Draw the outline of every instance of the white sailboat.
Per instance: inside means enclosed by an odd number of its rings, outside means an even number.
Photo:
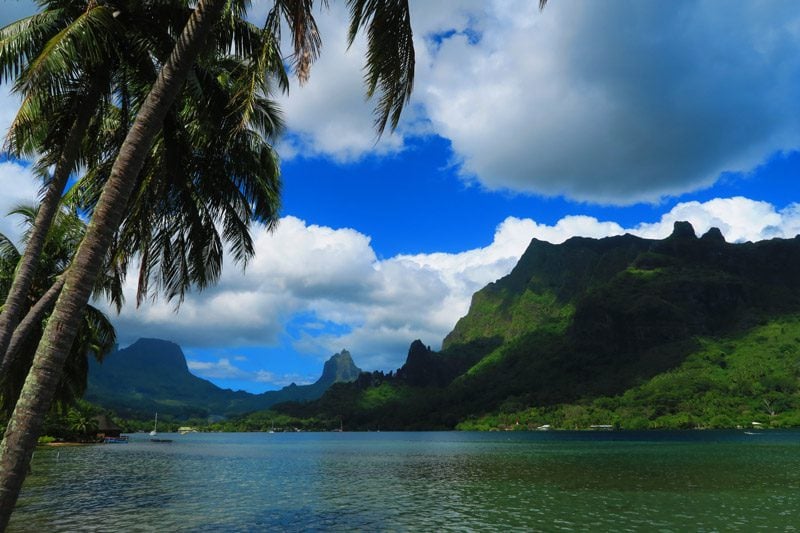
[[[155,413],[155,417],[154,428],[150,433],[150,436],[156,436],[157,434],[157,413]]]

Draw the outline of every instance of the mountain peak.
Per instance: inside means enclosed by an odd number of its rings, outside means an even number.
[[[361,374],[361,369],[356,366],[349,351],[343,349],[342,351],[333,355],[325,362],[322,375],[317,383],[332,384],[338,382],[347,382],[354,381]]]
[[[154,412],[164,413],[182,419],[189,417],[205,417],[210,414],[229,415],[269,408],[276,403],[291,401],[306,401],[318,398],[335,382],[354,381],[362,371],[355,365],[349,352],[345,350],[331,357],[324,367],[323,375],[316,383],[309,385],[298,385],[294,383],[277,391],[269,391],[259,394],[223,389],[206,380],[191,374],[180,346],[173,342],[157,339],[143,338],[123,349],[113,353],[100,364],[90,358],[89,386],[86,396],[88,400],[127,416],[149,416]]]
[[[687,221],[674,221],[673,231],[669,238],[672,239],[680,238],[681,239],[696,239],[697,237],[694,229],[691,223]]]
[[[125,349],[118,351],[117,357],[126,357],[140,365],[154,365],[160,368],[171,371],[176,371],[182,374],[188,374],[189,372],[183,351],[179,345],[171,341],[152,338],[140,338]]]
[[[716,227],[711,227],[701,238],[702,241],[721,243],[726,243],[725,239],[720,229]]]

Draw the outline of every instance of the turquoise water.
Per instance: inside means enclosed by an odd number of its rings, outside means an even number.
[[[151,443],[147,435],[134,435],[130,444],[38,449],[11,525],[12,531],[306,531],[313,530],[414,531],[467,530],[620,531],[800,531],[800,432],[705,432],[595,432],[473,433],[454,432],[402,433],[281,433],[158,435],[175,440],[171,443]]]

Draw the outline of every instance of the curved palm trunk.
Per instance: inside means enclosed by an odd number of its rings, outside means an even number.
[[[20,321],[36,270],[37,263],[45,243],[47,235],[60,205],[62,195],[72,169],[79,154],[80,146],[93,114],[93,102],[100,96],[100,89],[97,83],[93,84],[78,111],[54,170],[52,180],[40,205],[25,248],[7,296],[3,311],[0,315],[0,362],[4,359],[14,331]],[[4,371],[0,371],[1,377]]]
[[[27,379],[8,425],[0,450],[0,531],[6,527],[15,504],[55,388],[61,376],[63,365],[79,326],[81,313],[87,303],[107,250],[122,219],[130,196],[147,154],[169,108],[174,101],[212,27],[220,17],[226,0],[201,0],[188,22],[140,110],[121,148],[93,215],[86,234],[67,274],[64,287],[42,337]]]
[[[7,350],[6,355],[0,363],[0,376],[4,376],[11,365],[16,359],[23,344],[29,337],[34,328],[41,323],[47,313],[53,308],[62,289],[64,284],[64,276],[60,276],[51,286],[48,290],[27,313],[14,331]]]

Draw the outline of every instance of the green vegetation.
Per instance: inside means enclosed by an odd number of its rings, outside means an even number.
[[[673,236],[658,242],[627,236],[604,239],[571,239],[559,247],[535,241],[510,275],[476,293],[468,315],[461,319],[439,354],[419,341],[412,342],[405,365],[395,373],[360,373],[347,352],[335,355],[327,364],[316,386],[288,388],[269,395],[268,411],[257,395],[222,390],[191,375],[178,346],[163,341],[143,340],[91,370],[105,372],[92,381],[90,398],[128,418],[114,421],[128,432],[152,429],[152,413],[158,410],[164,432],[185,424],[206,431],[253,431],[417,429],[528,430],[545,425],[559,429],[588,429],[594,426],[628,429],[666,429],[800,426],[800,274],[783,266],[800,262],[800,240],[777,240],[733,245],[716,238],[699,238],[679,223]],[[47,434],[61,438],[71,432],[89,432],[90,418],[76,410],[49,422]]]
[[[7,415],[12,411],[31,367],[34,354],[45,324],[51,313],[63,282],[63,275],[85,232],[85,224],[75,212],[61,209],[56,214],[44,241],[29,295],[21,307],[24,317],[10,340],[8,353],[0,359],[0,411]],[[89,305],[82,311],[78,334],[66,360],[61,379],[54,391],[54,408],[66,409],[82,397],[87,387],[89,361],[101,361],[113,348],[116,337],[114,329],[107,317],[96,307]],[[5,300],[11,288],[15,273],[20,267],[22,253],[7,236],[0,234],[0,302]],[[40,210],[39,206],[21,205],[8,214],[21,217],[25,230],[23,241],[27,243]],[[115,302],[120,302],[122,297],[121,289],[110,276],[103,276],[98,280],[95,295],[105,294]]]
[[[469,430],[508,429],[532,429],[545,424],[562,429],[586,429],[593,425],[607,424],[624,429],[675,429],[751,427],[755,426],[772,427],[800,427],[800,317],[786,317],[755,328],[740,337],[701,340],[701,349],[690,355],[679,367],[658,375],[618,396],[605,396],[580,402],[491,414],[468,419],[458,425],[459,429]]]
[[[800,317],[800,272],[787,266],[800,263],[800,239],[727,244],[714,229],[699,239],[688,223],[676,223],[674,234],[658,242],[628,235],[597,240],[576,238],[557,246],[534,240],[512,272],[474,295],[469,313],[460,320],[437,355],[417,340],[412,344],[405,365],[395,373],[364,375],[352,384],[335,387],[315,403],[275,405],[276,410],[299,417],[340,414],[353,429],[392,428],[531,429],[545,424],[559,428],[587,428],[595,424],[630,429],[752,426],[752,422],[771,427],[800,426]]]
[[[10,81],[37,114],[31,139],[42,141],[31,149],[66,161],[48,194],[47,211],[55,211],[70,170],[80,166],[77,156],[84,138],[99,139],[87,153],[101,152],[101,160],[82,161],[100,189],[88,229],[65,274],[63,288],[41,336],[32,366],[0,448],[0,530],[6,527],[23,482],[31,456],[80,325],[83,310],[104,267],[103,256],[113,256],[116,242],[135,242],[143,267],[139,287],[153,282],[169,297],[181,297],[190,285],[205,286],[219,279],[218,270],[194,271],[199,260],[222,255],[223,240],[232,246],[231,255],[242,262],[254,253],[248,229],[252,220],[275,221],[280,193],[271,143],[276,133],[273,121],[271,94],[274,78],[280,88],[288,88],[279,36],[282,25],[293,33],[295,70],[301,83],[307,80],[321,43],[310,3],[275,2],[261,29],[244,21],[249,2],[204,0],[194,6],[179,2],[156,3],[144,13],[135,9],[140,3],[89,2],[85,5],[53,0],[40,2],[41,13],[3,28],[0,37],[0,81]],[[351,44],[362,29],[367,35],[365,78],[367,96],[377,96],[376,127],[378,133],[395,128],[413,87],[414,51],[407,2],[351,2],[348,38]],[[113,90],[102,102],[119,108],[119,126],[111,135],[96,135],[106,124],[87,132],[91,100],[79,86],[104,82],[123,91]],[[30,276],[18,274],[0,320],[0,358],[22,315],[21,302],[29,296]],[[229,72],[244,78],[230,88],[239,98],[229,106],[221,106],[202,83],[213,79],[218,90],[226,78],[211,68],[234,59],[243,63]],[[186,221],[171,201],[190,206],[200,222],[175,235],[170,230]],[[179,120],[188,96],[199,95],[203,105],[190,108],[196,119],[186,124]],[[228,133],[243,133],[239,146],[251,153],[241,168],[240,149],[229,154]],[[131,208],[139,199],[162,220],[136,217]],[[210,145],[214,147],[200,165],[186,169],[185,162]],[[40,253],[31,246],[24,265],[32,266]],[[36,222],[34,232],[43,237],[50,222]],[[170,187],[177,176],[187,171],[193,179]],[[52,162],[43,157],[36,165],[45,170]],[[164,203],[139,195],[143,188]],[[131,213],[134,223],[130,240],[126,238]],[[162,270],[162,277],[149,272],[151,266]],[[115,266],[124,271],[128,257]],[[71,118],[58,121],[54,111]],[[219,119],[233,121],[220,129]],[[215,131],[212,137],[192,133]],[[87,91],[100,98],[101,89]],[[55,131],[44,131],[53,122]],[[220,224],[222,235],[213,230]]]
[[[361,372],[346,350],[334,355],[325,363],[321,377],[315,383],[307,385],[290,385],[279,390],[257,394],[223,389],[190,373],[183,352],[177,344],[157,339],[139,339],[135,344],[111,354],[101,363],[91,362],[89,368],[89,384],[85,399],[125,418],[150,420],[155,412],[173,418],[177,421],[191,419],[205,420],[212,415],[228,417],[265,409],[279,402],[312,400],[320,397],[332,383],[355,380]]]

